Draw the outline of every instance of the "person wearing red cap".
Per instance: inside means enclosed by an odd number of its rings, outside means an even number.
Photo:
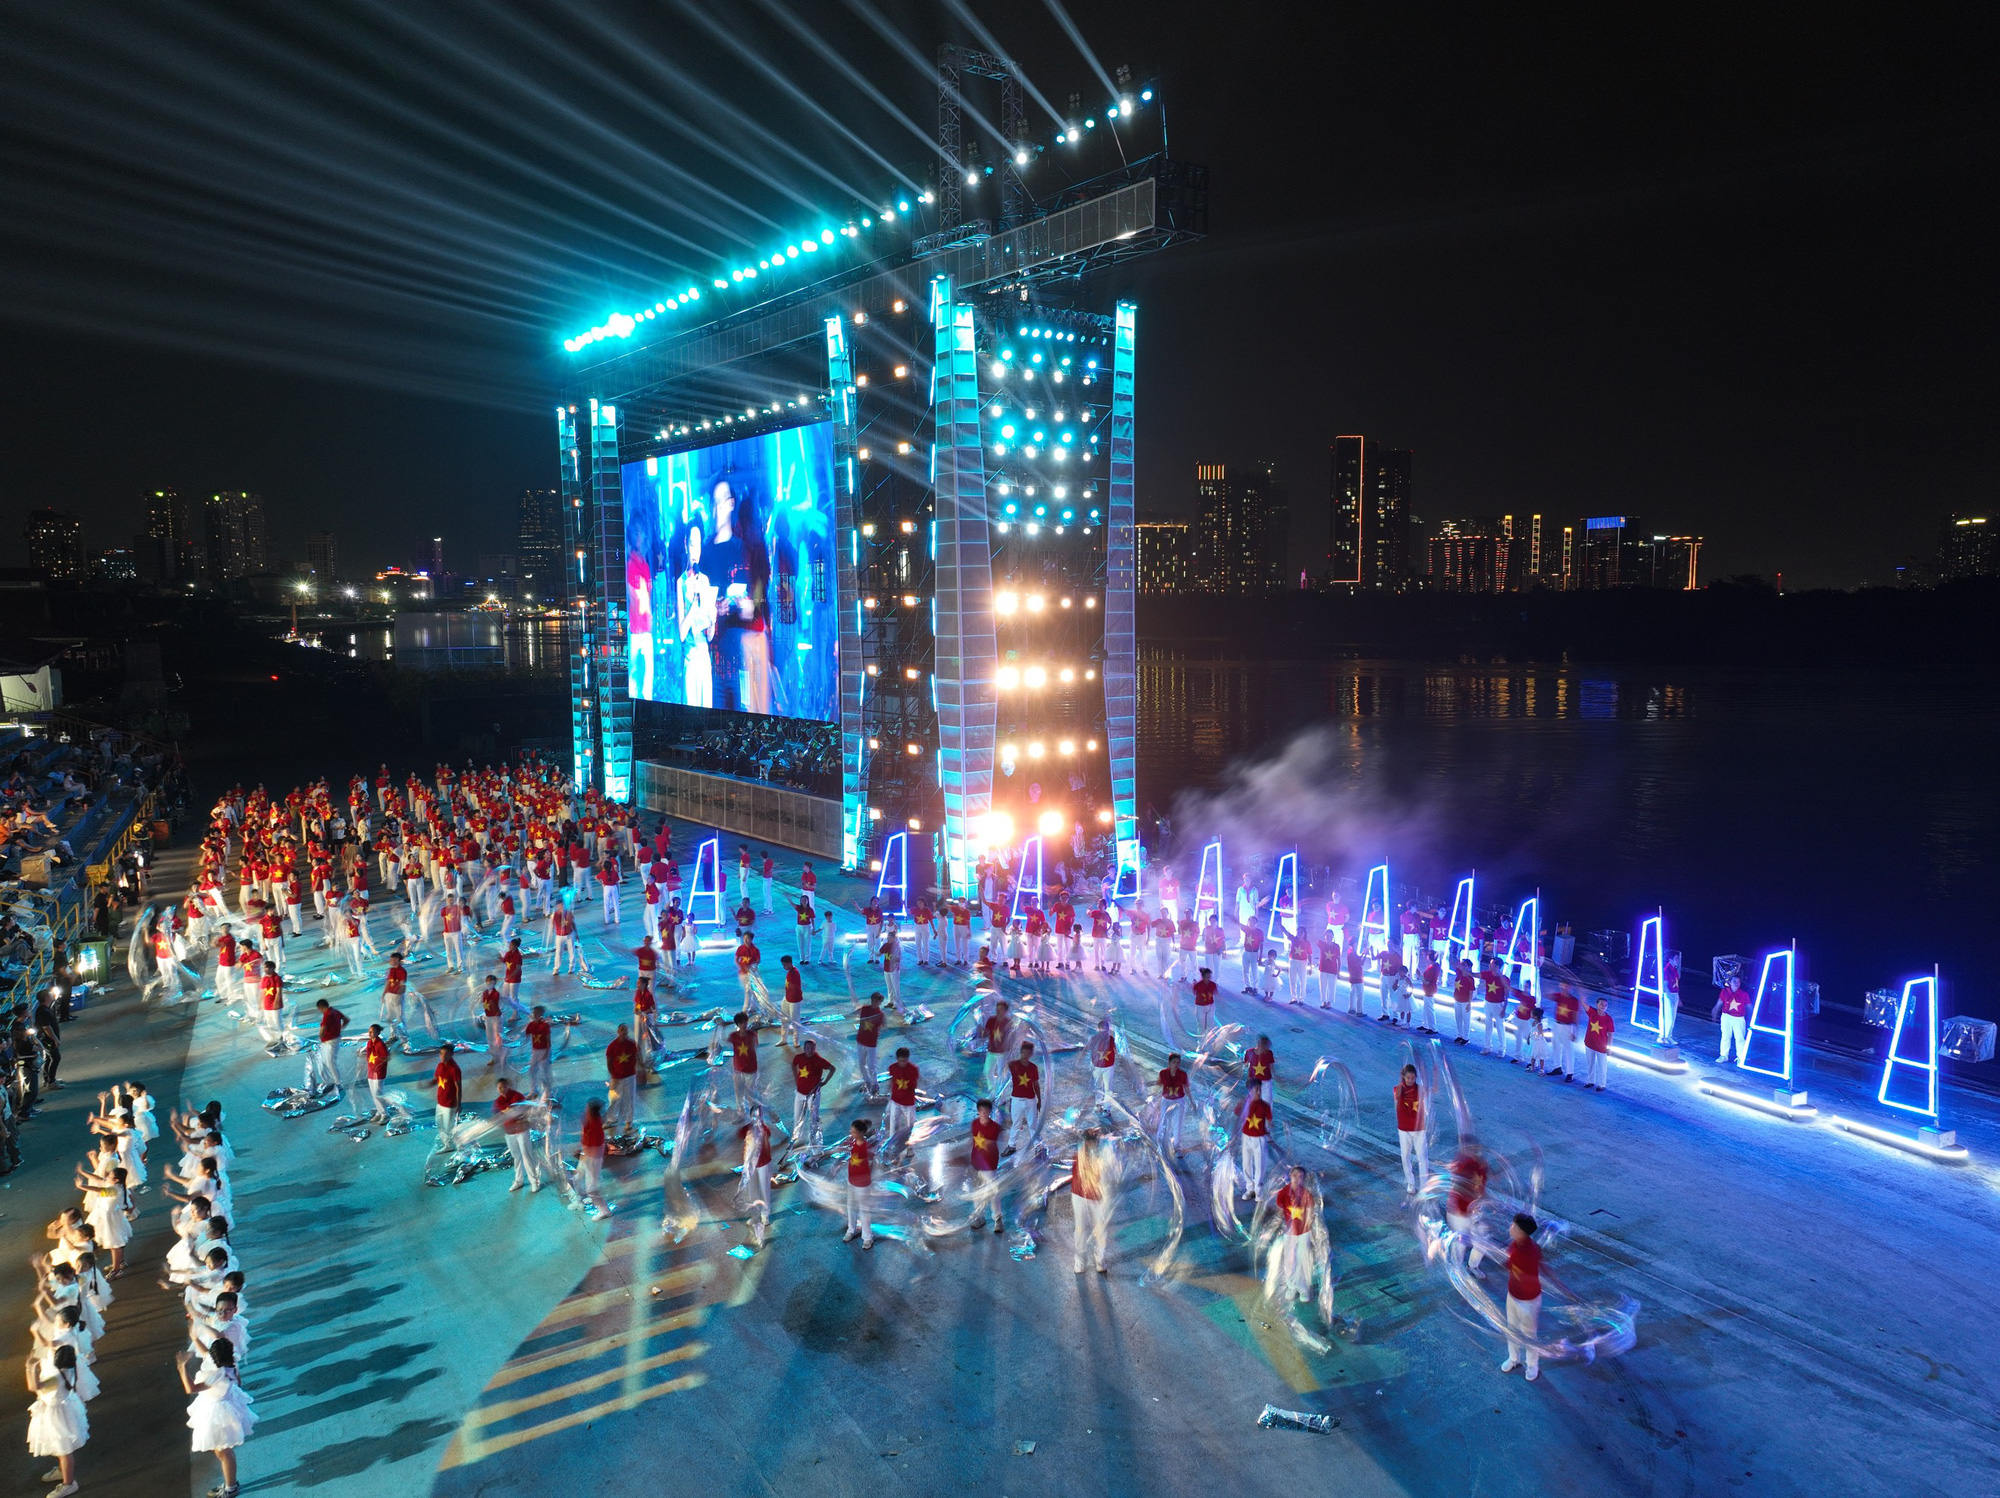
[[[851,1125],[848,1146],[848,1167],[845,1207],[846,1228],[842,1241],[851,1241],[859,1235],[863,1249],[872,1249],[873,1233],[870,1211],[872,1187],[872,1162],[869,1136],[871,1125],[867,1119],[855,1119]],[[817,1133],[817,1087],[815,1087],[814,1124]],[[812,1041],[805,1043],[810,1053]]]
[[[630,1038],[627,1025],[620,1024],[613,1040],[607,1045],[605,1053],[610,1095],[608,1112],[612,1128],[621,1135],[632,1128],[636,1096],[636,1073],[639,1059],[637,1044]]]
[[[1507,1254],[1508,1288],[1506,1303],[1508,1354],[1499,1371],[1510,1373],[1525,1361],[1527,1381],[1535,1381],[1539,1371],[1539,1353],[1534,1340],[1538,1333],[1541,1298],[1541,1248],[1533,1239],[1539,1225],[1533,1217],[1524,1213],[1513,1217]]]

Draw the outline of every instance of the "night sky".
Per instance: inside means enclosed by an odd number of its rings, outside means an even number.
[[[1160,87],[1175,155],[1211,167],[1212,238],[1120,270],[1102,289],[1140,299],[1140,505],[1185,509],[1196,461],[1276,460],[1296,497],[1324,494],[1329,438],[1353,430],[1412,449],[1421,518],[1537,511],[1558,519],[1617,512],[1709,537],[1703,575],[1783,571],[1787,588],[1885,581],[1896,562],[1930,550],[1939,517],[1999,499],[1996,46],[1992,7],[1495,7],[1078,3],[1071,12],[1099,62]],[[267,497],[278,555],[299,555],[306,530],[335,529],[348,569],[408,560],[420,536],[443,533],[453,563],[510,547],[516,494],[553,483],[555,342],[616,303],[790,226],[844,220],[854,201],[826,179],[875,190],[927,161],[921,141],[782,21],[775,1],[472,5],[180,5],[15,8],[0,39],[4,430],[0,459],[0,561],[24,561],[19,519],[41,503],[83,513],[92,548],[125,544],[150,486],[257,488]],[[934,119],[934,92],[889,34],[925,56],[939,39],[974,40],[950,5],[791,2],[849,66],[920,127]],[[1099,108],[1104,86],[1040,3],[974,6],[1058,110],[1073,90]]]

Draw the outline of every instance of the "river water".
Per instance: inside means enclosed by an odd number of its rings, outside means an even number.
[[[1696,671],[1368,659],[1309,662],[1233,659],[1178,647],[1142,651],[1139,682],[1139,800],[1171,814],[1172,834],[1183,850],[1218,832],[1226,838],[1233,887],[1239,850],[1289,848],[1350,878],[1386,858],[1398,886],[1449,896],[1458,877],[1475,870],[1481,904],[1510,905],[1539,889],[1548,921],[1630,930],[1659,908],[1691,977],[1706,977],[1712,954],[1761,952],[1794,940],[1828,1002],[1857,1006],[1863,993],[1942,966],[1950,1011],[2000,1018],[2000,986],[1990,977],[2000,863],[2000,670],[1949,668]],[[1688,1000],[1706,1010],[1708,990],[1694,982]],[[1181,852],[1184,877],[1197,858]]]

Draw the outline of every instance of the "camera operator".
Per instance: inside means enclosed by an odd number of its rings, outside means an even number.
[[[39,1099],[40,1085],[40,1052],[28,1005],[21,1003],[13,1006],[9,1022],[9,1036],[13,1057],[13,1078],[17,1093],[17,1114],[22,1121],[33,1116]]]
[[[60,1089],[63,1085],[56,1079],[61,1062],[60,1031],[63,1010],[67,1007],[67,984],[53,979],[36,1004],[33,1017],[36,1036],[42,1052],[42,1086],[51,1091]]]

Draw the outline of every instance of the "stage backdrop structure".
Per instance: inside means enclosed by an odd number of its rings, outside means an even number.
[[[910,892],[937,885],[971,895],[979,856],[1038,836],[1050,849],[1104,837],[1136,872],[1134,525],[1137,306],[1102,291],[1104,270],[1207,232],[1206,169],[1169,159],[1155,91],[1132,86],[1056,130],[1028,131],[1017,74],[1005,60],[961,47],[940,48],[938,160],[928,190],[899,190],[562,340],[569,369],[557,415],[574,640],[571,692],[574,781],[622,802],[658,777],[635,777],[635,752],[668,720],[741,727],[740,713],[828,724],[840,741],[839,862],[851,869],[880,865],[890,835],[904,833]],[[960,149],[960,110],[982,80],[995,89],[1015,151],[993,165]]]

